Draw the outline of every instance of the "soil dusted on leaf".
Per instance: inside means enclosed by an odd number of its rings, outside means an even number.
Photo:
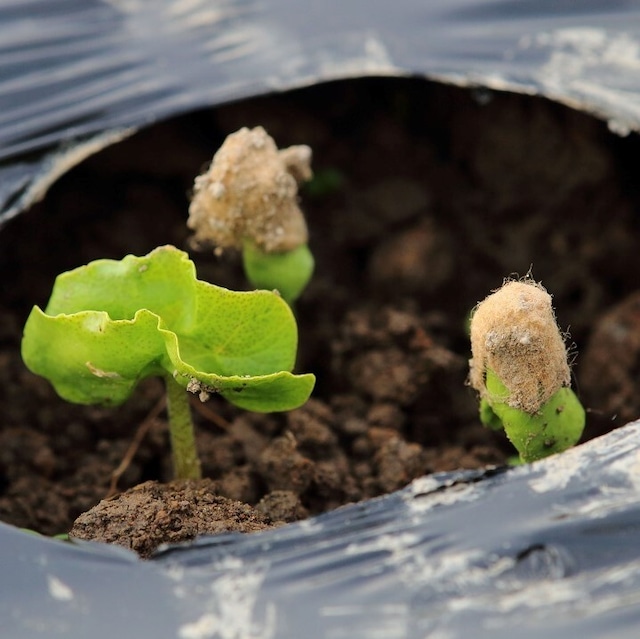
[[[640,193],[632,168],[640,150],[636,135],[617,140],[603,123],[540,99],[502,94],[477,102],[471,92],[417,80],[370,79],[325,85],[192,114],[151,128],[89,160],[58,181],[43,202],[0,231],[0,406],[0,520],[47,534],[67,532],[83,512],[73,534],[114,541],[148,555],[160,543],[190,539],[198,534],[259,527],[288,522],[397,489],[425,473],[503,464],[513,452],[505,436],[480,425],[476,393],[466,385],[470,352],[468,324],[470,310],[508,276],[531,274],[551,292],[560,330],[570,329],[579,356],[571,369],[575,389],[588,410],[586,439],[640,416],[636,377],[640,323],[636,321]],[[204,479],[202,484],[160,486],[171,479],[171,458],[164,413],[148,421],[162,395],[162,384],[148,379],[127,403],[116,409],[76,406],[62,401],[45,381],[27,372],[19,356],[22,327],[33,304],[46,304],[56,274],[96,259],[146,254],[156,246],[170,244],[189,250],[188,208],[194,180],[230,131],[262,126],[281,148],[306,144],[313,149],[315,179],[299,193],[317,269],[294,308],[299,326],[299,354],[296,370],[316,373],[318,383],[309,403],[290,413],[263,415],[242,411],[213,395],[205,404],[191,396]],[[239,257],[230,249],[221,256],[191,252],[201,279],[235,289],[248,288]],[[117,470],[116,490],[129,493],[103,503]],[[131,448],[143,423],[141,442]],[[121,510],[130,499],[136,508]]]

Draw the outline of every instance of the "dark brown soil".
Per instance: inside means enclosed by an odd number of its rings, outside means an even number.
[[[512,450],[502,436],[480,426],[475,396],[465,384],[469,354],[466,326],[469,310],[509,275],[532,273],[553,295],[560,326],[569,329],[579,354],[574,367],[576,387],[589,411],[586,439],[640,417],[639,194],[633,173],[640,148],[636,136],[618,140],[602,123],[544,100],[494,93],[488,103],[470,92],[415,80],[368,80],[327,85],[201,112],[153,127],[85,162],[57,183],[43,202],[0,231],[0,406],[0,520],[48,534],[66,532],[77,517],[109,495],[112,474],[129,456],[116,485],[120,492],[149,480],[170,481],[170,456],[159,381],[147,380],[126,405],[116,409],[68,405],[57,397],[46,382],[26,372],[19,355],[21,328],[33,303],[45,305],[56,273],[98,258],[144,253],[166,242],[187,249],[187,194],[194,178],[227,134],[241,126],[263,125],[281,146],[306,142],[313,147],[317,180],[303,194],[317,267],[314,280],[296,306],[300,334],[299,371],[315,372],[319,380],[312,401],[292,413],[267,416],[242,412],[215,397],[206,404],[192,402],[206,483],[178,487],[172,496],[157,484],[146,484],[100,505],[91,515],[78,521],[72,533],[119,543],[148,555],[159,542],[189,539],[203,532],[247,530],[293,520],[397,489],[424,473],[505,463]],[[246,288],[236,256],[194,255],[200,278],[235,288]],[[129,451],[138,432],[142,443]]]
[[[201,481],[175,481],[165,484],[149,481],[132,488],[116,499],[106,499],[82,515],[76,520],[70,533],[72,537],[122,545],[135,551],[142,557],[149,557],[162,543],[175,543],[193,539],[198,535],[231,532],[253,532],[273,527],[271,520],[260,512],[258,508],[220,496],[213,482],[206,479]]]

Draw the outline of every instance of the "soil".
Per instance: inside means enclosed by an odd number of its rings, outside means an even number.
[[[328,84],[199,112],[151,127],[88,160],[61,179],[42,202],[0,230],[0,406],[0,520],[49,535],[71,531],[74,536],[117,542],[148,557],[160,543],[190,539],[197,535],[278,525],[401,488],[414,478],[433,472],[504,464],[512,451],[504,436],[480,426],[477,399],[467,384],[469,351],[467,320],[470,309],[510,275],[531,273],[552,293],[560,327],[571,331],[575,388],[588,410],[587,440],[640,416],[639,188],[633,170],[640,150],[637,135],[617,139],[602,122],[542,99],[452,88],[420,80],[368,79]],[[21,328],[33,304],[45,305],[56,274],[98,258],[142,254],[167,242],[188,249],[187,207],[192,182],[227,134],[243,126],[263,125],[280,146],[310,144],[316,178],[301,194],[317,266],[313,281],[295,307],[301,337],[297,370],[318,375],[314,396],[304,407],[286,414],[264,415],[243,412],[215,397],[205,404],[192,400],[205,479],[200,485],[172,483],[168,437],[162,409],[163,386],[156,380],[146,380],[127,403],[115,409],[69,405],[58,398],[47,382],[27,372],[19,357]],[[237,255],[192,252],[200,278],[237,289],[246,288]]]

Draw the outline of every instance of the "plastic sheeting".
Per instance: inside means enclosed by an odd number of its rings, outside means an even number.
[[[474,85],[543,95],[594,113],[608,120],[614,131],[624,134],[640,125],[640,6],[627,0],[496,0],[489,2],[482,0],[320,0],[98,0],[1,0],[0,5],[0,224],[42,196],[51,182],[88,155],[150,123],[197,108],[244,97],[313,84],[325,80],[372,75],[418,75],[463,85]]]
[[[640,626],[640,423],[634,423],[567,452],[531,465],[493,473],[462,472],[423,477],[399,492],[275,530],[249,535],[225,535],[163,552],[145,563],[124,550],[93,544],[72,546],[0,525],[0,626],[3,638],[111,639],[115,637],[198,639],[323,639],[484,639],[564,639],[568,637],[637,639]]]
[[[89,544],[68,545],[0,525],[0,636],[15,639],[32,638],[103,639],[118,637],[195,639],[406,638],[563,638],[638,637],[640,624],[640,424],[631,424],[602,438],[533,465],[493,473],[455,473],[422,478],[400,492],[276,530],[248,536],[230,535],[167,551],[144,563],[126,551]],[[454,83],[544,95],[605,118],[620,135],[640,127],[640,10],[635,2],[547,0],[395,0],[172,0],[1,0],[0,5],[0,220],[4,222],[43,195],[49,184],[84,157],[148,124],[203,106],[332,79],[369,75],[419,75]]]

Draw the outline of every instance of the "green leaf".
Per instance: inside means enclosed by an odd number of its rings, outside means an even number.
[[[269,291],[235,292],[203,282],[198,282],[196,289],[197,308],[194,322],[190,330],[179,337],[180,357],[193,366],[205,370],[210,370],[222,375],[262,375],[279,370],[291,370],[294,364],[297,348],[297,330],[294,316],[288,305],[277,295]]]
[[[182,332],[188,330],[194,320],[197,302],[195,291],[197,284],[194,265],[186,253],[171,246],[163,246],[155,249],[147,255],[140,257],[129,255],[119,261],[104,259],[97,260],[58,276],[50,299],[45,311],[48,315],[71,314],[89,310],[98,310],[106,312],[112,320],[132,319],[138,310],[145,309],[162,317],[166,326],[175,331]]]
[[[503,430],[503,423],[493,410],[491,405],[487,399],[483,398],[480,401],[480,420],[483,425],[493,430]]]
[[[250,281],[256,288],[270,290],[277,290],[287,302],[291,303],[297,299],[308,283],[314,270],[314,259],[307,245],[302,245],[288,252],[275,253],[265,253],[250,242],[245,242],[243,249],[243,263],[246,275]]]
[[[314,171],[314,175],[309,181],[305,183],[304,188],[305,192],[312,197],[318,198],[330,195],[340,190],[344,185],[346,179],[343,173],[337,169],[332,167]]]
[[[537,413],[531,414],[508,405],[509,392],[506,387],[492,370],[486,370],[486,385],[489,396],[486,400],[497,418],[501,421],[508,437],[519,453],[523,462],[531,462],[565,450],[575,445],[581,437],[585,423],[585,410],[572,390],[567,387],[561,388],[547,401]]]
[[[120,404],[128,398],[139,380],[149,376],[165,374],[161,361],[164,353],[163,339],[157,329],[159,317],[146,310],[139,311],[133,320],[111,320],[104,311],[85,311],[68,315],[49,316],[39,308],[35,307],[27,320],[22,345],[22,358],[31,371],[48,379],[62,398],[75,403],[115,405]]]
[[[234,292],[196,279],[194,266],[185,253],[167,245],[143,257],[127,256],[121,261],[99,260],[58,277],[46,312],[35,306],[25,326],[22,348],[23,359],[30,370],[49,379],[61,397],[76,403],[120,404],[128,398],[138,381],[148,376],[169,375],[184,387],[194,391],[217,392],[236,405],[256,411],[288,410],[304,403],[311,393],[315,380],[314,375],[292,375],[297,347],[297,327],[290,307],[277,295],[268,291]]]

